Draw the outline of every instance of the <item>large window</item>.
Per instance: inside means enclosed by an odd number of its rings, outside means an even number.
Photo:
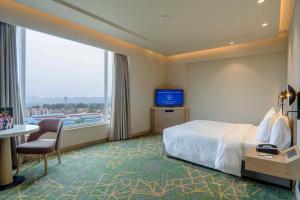
[[[111,70],[112,60],[112,53],[103,49],[98,48],[46,34],[26,29],[25,56],[25,92],[26,122],[30,124],[35,124],[45,118],[60,118],[64,120],[65,126],[84,125],[96,123],[102,123],[110,119],[111,97],[111,92],[112,74]]]

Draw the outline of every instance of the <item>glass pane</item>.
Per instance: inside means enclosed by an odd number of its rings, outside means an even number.
[[[94,47],[65,39],[27,29],[26,34],[26,122],[30,124],[37,124],[41,119],[48,118],[62,118],[66,126],[80,125],[101,122],[104,120],[104,50],[99,48]]]
[[[111,103],[112,97],[111,99],[112,95],[112,76],[113,60],[113,52],[110,52],[109,50],[108,55],[108,95],[107,112],[107,119],[110,120],[111,112]]]

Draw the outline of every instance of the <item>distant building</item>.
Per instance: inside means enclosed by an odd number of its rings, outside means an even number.
[[[50,111],[46,108],[27,108],[27,116],[40,115],[45,115],[50,114]]]

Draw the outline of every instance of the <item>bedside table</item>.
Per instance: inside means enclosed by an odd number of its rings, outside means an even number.
[[[259,155],[262,153],[256,151],[255,147],[252,148],[247,151],[245,155],[245,169],[251,171],[257,172],[274,176],[278,177],[292,180],[297,181],[295,180],[300,180],[300,153],[299,149],[296,145],[294,146],[289,148],[285,150],[280,151],[279,155],[270,155],[269,157]],[[289,158],[288,159],[287,152],[291,150],[297,151],[295,155]]]

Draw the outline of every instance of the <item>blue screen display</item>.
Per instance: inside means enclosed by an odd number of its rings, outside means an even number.
[[[183,90],[179,89],[173,90],[159,89],[157,90],[156,91],[156,95],[155,102],[156,106],[161,107],[178,107],[183,106],[184,102],[184,99]]]

